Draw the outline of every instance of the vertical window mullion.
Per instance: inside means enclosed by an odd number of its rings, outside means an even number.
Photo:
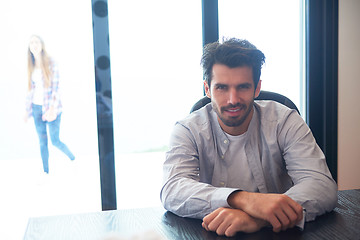
[[[338,89],[338,0],[324,0],[314,1],[306,0],[306,96],[307,123],[311,129],[317,142],[324,153],[326,157],[327,163],[334,179],[337,180],[337,131],[338,97],[337,93]]]
[[[105,94],[111,99],[112,94],[111,81],[110,56],[108,17],[108,7],[107,0],[92,0],[93,31],[94,51],[95,73],[96,94],[97,114],[98,136],[99,159],[101,188],[102,210],[117,210],[115,178],[114,151],[113,121],[112,101],[103,102],[103,97]]]

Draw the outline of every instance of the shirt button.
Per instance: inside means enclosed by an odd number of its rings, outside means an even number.
[[[227,144],[228,142],[228,140],[224,140],[224,143]]]
[[[221,155],[221,159],[224,159],[224,155]]]

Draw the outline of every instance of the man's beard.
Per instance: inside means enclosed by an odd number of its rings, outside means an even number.
[[[220,111],[219,113],[219,108],[212,103],[214,109],[218,117],[226,126],[231,127],[236,127],[242,125],[250,114],[253,107],[254,100],[249,104],[248,108],[245,104],[241,104],[239,103],[235,105],[233,105],[231,104],[225,107],[221,107]],[[225,111],[230,108],[237,108],[235,107],[240,107],[241,110],[246,109],[245,113],[244,114],[240,119],[234,118],[227,119],[221,114]]]

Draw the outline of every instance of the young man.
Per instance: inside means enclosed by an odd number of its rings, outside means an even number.
[[[260,93],[261,84],[260,77],[265,55],[247,40],[230,39],[221,43],[211,43],[205,47],[202,60],[205,78],[204,84],[207,97],[211,98],[211,103],[178,122],[174,127],[164,165],[164,183],[161,193],[161,200],[166,209],[180,216],[203,219],[203,227],[220,235],[233,236],[239,231],[254,232],[265,226],[271,226],[275,232],[298,226],[304,228],[304,221],[314,221],[315,217],[333,209],[337,201],[337,187],[327,167],[324,155],[318,146],[309,128],[297,112],[273,101],[253,101]]]

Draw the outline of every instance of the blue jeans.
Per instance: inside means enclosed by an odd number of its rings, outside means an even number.
[[[39,138],[41,155],[42,160],[43,164],[43,168],[44,172],[49,173],[49,166],[48,162],[49,156],[48,145],[47,126],[48,124],[49,130],[50,138],[53,145],[59,149],[65,154],[72,160],[76,159],[68,148],[64,143],[60,141],[59,137],[61,114],[59,114],[55,120],[51,122],[43,121],[42,118],[42,106],[33,104],[32,107],[32,112],[37,133]]]

